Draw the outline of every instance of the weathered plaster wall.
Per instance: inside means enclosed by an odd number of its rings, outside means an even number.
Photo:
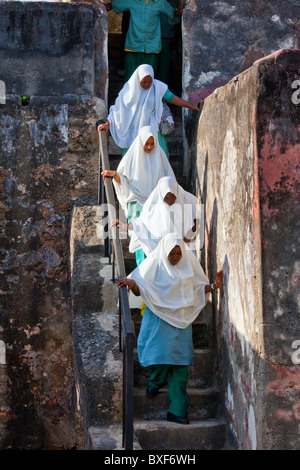
[[[287,51],[275,55],[257,65],[263,78],[263,86],[260,91],[257,106],[257,139],[259,194],[260,198],[263,288],[263,308],[265,353],[268,360],[268,374],[265,385],[266,399],[265,428],[266,432],[265,441],[268,447],[291,449],[299,448],[300,438],[299,434],[300,412],[300,375],[299,356],[292,354],[296,352],[294,342],[300,340],[300,323],[299,319],[300,305],[299,289],[300,269],[299,237],[300,231],[300,110],[300,51]],[[299,341],[296,347],[299,351]]]
[[[182,22],[183,40],[183,73],[182,71],[183,96],[195,102],[202,100],[218,87],[222,86],[232,78],[252,65],[254,61],[280,49],[295,49],[300,46],[300,0],[263,0],[229,0],[225,1],[191,0],[184,11]],[[189,128],[193,126],[197,116],[185,111],[184,116],[185,131],[188,139]],[[195,148],[190,143],[186,147],[185,173],[190,170],[190,158]]]
[[[299,366],[292,363],[292,344],[297,338],[299,307],[299,252],[295,246],[299,235],[299,105],[292,102],[292,83],[298,79],[300,52],[284,51],[256,64],[205,99],[199,122],[197,137],[197,157],[191,162],[195,168],[194,185],[200,200],[205,206],[205,221],[206,243],[202,255],[210,279],[218,269],[224,269],[224,285],[219,294],[214,294],[213,300],[218,334],[220,375],[224,397],[224,409],[228,415],[233,439],[238,447],[244,449],[295,449],[299,447]]]
[[[97,197],[97,138],[95,124],[99,118],[96,98],[72,105],[43,104],[24,109],[18,102],[7,100],[6,105],[1,107],[1,165],[0,169],[1,197],[1,336],[6,346],[9,408],[3,417],[7,423],[7,435],[3,445],[22,446],[35,446],[31,439],[38,433],[36,446],[69,447],[75,444],[72,432],[73,372],[73,347],[72,343],[69,274],[69,229],[70,215],[73,204],[85,203]],[[25,428],[24,419],[27,414],[29,418]]]
[[[95,203],[97,195],[98,138],[95,123],[106,114],[105,103],[101,98],[106,94],[107,62],[99,63],[94,57],[106,57],[105,44],[92,40],[94,26],[104,21],[99,15],[97,22],[92,14],[88,14],[84,29],[90,31],[91,48],[98,51],[94,56],[93,69],[105,71],[95,85],[77,74],[72,91],[58,88],[54,98],[52,87],[40,87],[39,74],[35,77],[36,90],[44,96],[34,95],[27,106],[22,106],[18,94],[20,90],[9,89],[5,104],[0,105],[0,258],[0,339],[5,345],[5,361],[1,361],[0,448],[51,449],[77,447],[74,376],[74,359],[70,294],[69,245],[71,212],[74,205]],[[37,31],[34,42],[30,43],[32,62],[38,62],[40,44],[47,43],[49,30],[53,31],[53,37],[62,38],[71,46],[74,29],[68,28],[56,35],[56,19],[71,14],[81,16],[82,8],[92,10],[89,5],[49,4],[15,4],[7,3],[0,7],[0,15],[9,8],[18,15],[21,8],[27,9],[26,18],[42,18],[46,25]],[[10,22],[10,35],[15,37],[14,52],[8,46],[5,53],[9,59],[22,49],[23,37],[17,23]],[[14,68],[3,67],[1,61],[0,74],[5,72],[5,81],[14,76]],[[62,52],[57,45],[56,58],[63,62]],[[86,86],[90,92],[90,96],[81,96],[81,90]],[[27,23],[27,35],[36,22]],[[96,98],[93,93],[98,87],[100,91]],[[102,33],[98,32],[94,36],[100,38]],[[43,62],[45,69],[47,75],[47,62]],[[58,84],[60,77],[59,73],[55,78]],[[51,8],[54,15],[48,14]],[[54,66],[50,59],[49,66]],[[25,75],[24,84],[28,83]],[[81,48],[74,45],[77,51]]]

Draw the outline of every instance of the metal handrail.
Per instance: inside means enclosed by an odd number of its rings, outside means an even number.
[[[120,350],[123,351],[123,447],[127,450],[133,450],[133,360],[135,340],[134,324],[131,318],[128,295],[126,286],[119,289],[119,336]],[[104,188],[108,207],[108,220],[111,221],[115,214],[110,213],[110,209],[115,207],[115,201],[113,187],[111,178],[105,178],[104,185],[101,173],[104,170],[109,170],[110,168],[107,145],[106,132],[103,130],[99,132],[99,169],[98,192],[98,206],[104,202]],[[114,262],[116,262],[117,273],[120,278],[126,276],[125,266],[122,247],[119,235],[119,231],[116,227],[116,237],[112,237],[112,242],[108,248],[110,251],[112,246]],[[96,127],[102,122],[98,121]]]

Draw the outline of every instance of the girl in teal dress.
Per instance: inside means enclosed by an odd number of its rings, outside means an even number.
[[[159,393],[159,389],[168,383],[169,406],[166,419],[182,424],[189,424],[188,413],[189,398],[187,392],[188,368],[193,362],[192,324],[206,303],[206,295],[222,285],[223,271],[217,273],[214,283],[210,285],[198,261],[189,248],[175,232],[164,236],[160,241],[156,249],[127,277],[119,280],[119,287],[125,286],[136,295],[141,295],[147,306],[144,313],[138,339],[138,355],[141,365],[145,367],[151,366],[151,373],[146,392],[149,398],[153,398]]]
[[[177,106],[184,107],[199,111],[198,105],[194,105],[176,96],[169,90],[167,85],[158,80],[154,79],[154,74],[152,66],[144,64],[137,68],[130,78],[125,84],[121,90],[116,100],[114,105],[110,107],[109,114],[105,123],[98,126],[98,131],[104,130],[110,132],[117,146],[123,149],[122,154],[123,157],[136,138],[141,128],[150,125],[154,132],[158,133],[158,140],[159,144],[168,157],[169,156],[166,138],[159,132],[159,125],[161,121],[163,110],[163,100],[169,103]]]

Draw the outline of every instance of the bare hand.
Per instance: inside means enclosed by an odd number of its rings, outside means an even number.
[[[125,277],[126,278],[123,278],[119,279],[118,283],[118,287],[120,288],[126,286],[127,286],[127,290],[128,292],[136,286],[136,284],[134,280],[133,279],[129,279]]]
[[[115,172],[117,171],[111,170],[105,170],[100,174],[103,176],[103,180],[105,180],[106,177],[115,177],[117,173]]]
[[[223,282],[223,270],[221,270],[216,274],[215,279],[213,285],[213,286],[215,290],[220,288]]]
[[[104,131],[108,132],[110,127],[110,122],[107,120],[104,124],[100,124],[98,127],[98,132],[102,131],[100,130],[106,130]]]
[[[111,228],[115,226],[118,226],[116,227],[122,230],[127,229],[127,224],[122,223],[119,219],[113,219],[111,222]]]
[[[201,101],[199,102],[195,105],[194,104],[193,108],[195,111],[200,111],[200,107]]]

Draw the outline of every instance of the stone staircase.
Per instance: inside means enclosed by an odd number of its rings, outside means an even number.
[[[102,212],[97,206],[75,207],[72,219],[71,254],[73,322],[75,353],[78,412],[81,417],[83,434],[84,448],[92,450],[122,450],[122,354],[119,350],[118,333],[118,289],[116,283],[112,283],[112,267],[104,256],[102,234]],[[190,399],[189,415],[190,425],[180,425],[166,421],[168,401],[168,391],[166,387],[153,399],[149,399],[145,394],[150,368],[141,367],[135,350],[134,367],[134,450],[202,450],[223,449],[226,445],[226,425],[220,414],[220,394],[218,384],[218,374],[215,351],[214,321],[210,302],[193,323],[193,338],[195,354],[194,365],[189,368],[188,392]],[[134,255],[128,252],[128,241],[123,241],[126,271],[130,272],[135,266]],[[131,311],[137,338],[142,318],[140,309],[131,302]]]
[[[75,352],[78,413],[81,417],[83,447],[90,450],[122,450],[122,355],[119,350],[118,337],[118,289],[116,283],[112,283],[112,267],[104,256],[101,234],[101,210],[95,206],[75,207],[72,220],[71,249],[73,324]],[[168,404],[168,391],[166,387],[152,400],[146,396],[146,387],[150,369],[142,367],[139,363],[136,350],[134,361],[134,450],[204,450],[223,449],[226,445],[227,427],[220,413],[220,394],[218,384],[218,372],[215,353],[216,349],[212,309],[210,302],[193,324],[193,338],[195,354],[194,365],[189,368],[188,392],[190,400],[189,415],[190,425],[180,425],[166,421],[166,415]],[[137,338],[142,318],[140,309],[131,303],[131,313],[135,328]],[[134,256],[128,252],[128,242],[124,240],[124,250],[126,271],[130,272],[135,266]]]
[[[167,388],[161,390],[155,398],[148,398],[145,392],[150,369],[141,367],[136,354],[134,365],[134,428],[135,434],[140,444],[143,449],[170,450],[215,450],[224,448],[226,437],[226,423],[220,416],[219,403],[219,392],[217,380],[217,372],[215,360],[215,340],[213,334],[213,320],[210,305],[200,313],[193,325],[193,336],[195,357],[194,365],[189,367],[188,393],[190,400],[189,415],[190,425],[180,425],[166,421],[166,415],[168,404],[168,392]],[[136,335],[138,335],[141,318],[140,310],[136,309],[131,311],[136,329]]]
[[[175,131],[167,136],[166,136],[168,145],[169,155],[170,155],[169,159],[179,184],[185,187],[186,182],[183,176],[183,151],[184,153],[182,138],[182,109],[172,105],[169,106],[172,113],[175,125]],[[108,50],[109,64],[109,78],[108,107],[114,104],[116,98],[123,85],[123,77],[118,74],[120,67],[120,56],[119,35],[111,33],[109,35],[109,46]],[[122,151],[114,142],[110,135],[108,143],[111,169],[116,170],[121,158]]]
[[[112,274],[111,267],[103,252],[103,243],[99,229],[101,225],[101,211],[96,207],[75,208],[73,219],[74,234],[71,253],[75,272],[80,273],[73,278],[74,331],[77,368],[78,405],[81,411],[85,448],[93,450],[115,450],[122,449],[121,395],[122,381],[122,358],[118,348],[117,286],[111,280]],[[211,306],[209,302],[193,324],[193,337],[195,356],[194,365],[189,368],[188,392],[190,400],[189,414],[190,424],[184,425],[168,422],[166,418],[168,403],[168,390],[163,388],[153,400],[146,397],[146,389],[150,368],[141,368],[135,349],[134,370],[134,450],[194,450],[223,449],[226,445],[226,424],[220,413],[220,396],[216,358],[216,339],[214,333],[214,320]],[[171,164],[179,183],[188,190],[185,180],[182,175],[183,153],[181,118],[181,108],[172,107],[175,124],[175,132],[167,136]],[[109,42],[110,72],[109,106],[113,103],[122,85],[122,78],[117,74],[119,49],[117,38],[113,35]],[[108,146],[111,169],[116,169],[121,159],[121,151],[109,136]],[[131,301],[131,312],[135,327],[137,339],[142,318],[138,300]],[[135,255],[128,252],[128,240],[122,240],[127,275],[135,268]]]

